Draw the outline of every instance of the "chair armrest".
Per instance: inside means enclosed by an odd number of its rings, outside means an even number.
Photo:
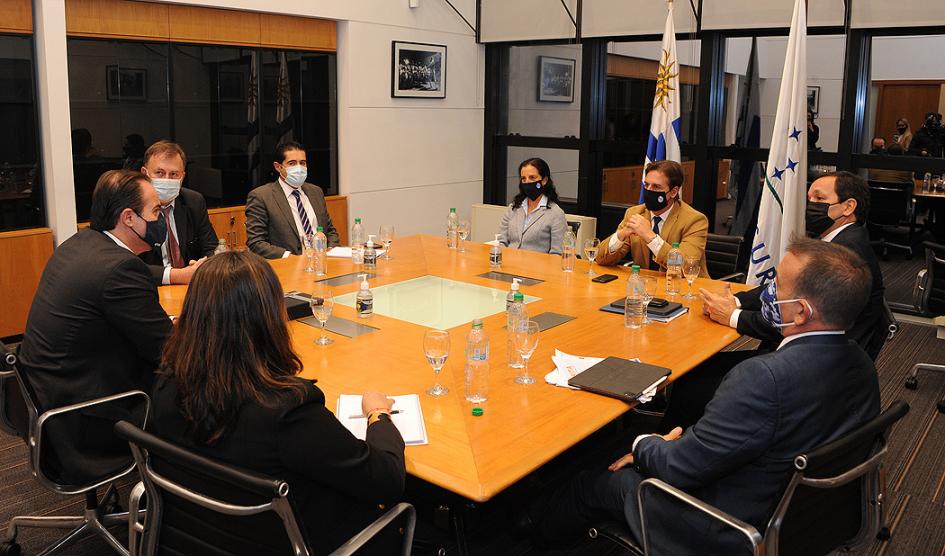
[[[713,519],[744,535],[751,545],[755,556],[762,556],[764,549],[764,539],[753,526],[726,513],[658,479],[650,478],[641,482],[637,495],[641,519],[644,547],[646,553],[650,553],[650,548],[647,538],[647,526],[645,518],[644,491],[648,489],[654,489],[662,491],[668,495]],[[660,527],[667,530],[667,524],[661,522]]]
[[[409,503],[399,503],[331,553],[331,556],[345,556],[353,554],[403,513],[408,513],[407,522],[404,534],[404,541],[402,554],[409,554],[413,539],[416,520],[416,509]]]
[[[921,269],[917,273],[913,291],[913,307],[921,313],[925,313],[927,309],[926,305],[927,301],[927,290],[928,286],[927,269]]]
[[[128,538],[129,555],[134,556],[138,556],[141,550],[139,546],[143,542],[144,524],[140,521],[141,503],[142,499],[146,499],[146,489],[144,483],[140,481],[133,487],[129,495]]]

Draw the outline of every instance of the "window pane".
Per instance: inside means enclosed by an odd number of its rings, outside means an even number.
[[[553,137],[580,136],[581,60],[581,45],[547,45],[543,46],[511,47],[510,51],[509,76],[508,133],[529,136]]]
[[[43,226],[45,221],[42,180],[38,163],[38,143],[37,117],[33,86],[33,69],[32,38],[21,36],[0,36],[0,119],[4,124],[4,138],[0,143],[0,230]]]

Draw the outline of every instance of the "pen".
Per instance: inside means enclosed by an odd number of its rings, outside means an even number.
[[[359,414],[357,415],[351,415],[347,418],[352,419],[362,419],[367,417],[367,416]],[[403,412],[400,410],[394,410],[390,412],[391,415],[395,415]]]

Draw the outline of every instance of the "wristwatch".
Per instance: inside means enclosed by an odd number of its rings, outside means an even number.
[[[391,421],[391,416],[387,411],[381,410],[376,410],[368,413],[368,427],[374,423],[382,420],[387,421]]]

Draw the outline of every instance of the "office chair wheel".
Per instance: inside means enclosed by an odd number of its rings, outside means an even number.
[[[21,550],[20,545],[15,542],[11,541],[7,541],[0,544],[0,556],[21,556]]]
[[[889,528],[884,526],[878,532],[876,536],[877,540],[882,541],[886,541],[891,538],[891,534]]]
[[[940,400],[942,401],[937,402],[936,406],[938,411],[941,413],[945,414],[945,400]]]
[[[916,377],[908,377],[905,382],[905,384],[904,384],[906,388],[912,390],[916,390],[918,386],[918,382]]]

